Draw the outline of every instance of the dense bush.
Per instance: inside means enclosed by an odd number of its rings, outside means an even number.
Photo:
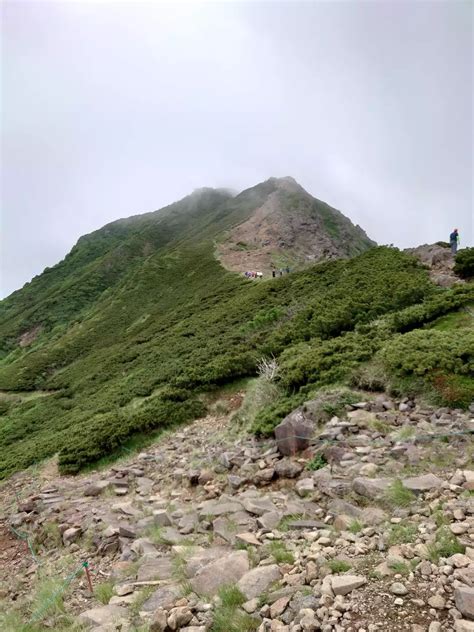
[[[445,297],[456,307],[468,299],[460,292],[438,290],[430,283],[427,272],[410,257],[393,248],[375,248],[354,259],[329,262],[267,282],[251,283],[224,270],[212,256],[212,241],[176,242],[173,247],[159,248],[160,236],[156,235],[153,242],[156,250],[138,265],[131,266],[93,303],[85,301],[77,324],[57,306],[55,317],[65,319],[33,346],[7,356],[0,363],[0,388],[18,392],[18,401],[14,401],[0,423],[0,477],[58,452],[62,471],[75,472],[119,448],[135,434],[155,430],[203,414],[203,409],[197,398],[201,392],[244,376],[255,376],[261,355],[280,356],[281,370],[274,403],[255,413],[254,428],[263,433],[321,386],[350,380],[353,370],[372,358],[397,329],[416,327],[446,312]],[[422,313],[407,313],[397,325],[388,321],[396,314],[423,300]],[[41,388],[46,395],[27,402],[26,392]],[[30,287],[29,296],[34,289],[48,285],[40,279]],[[6,311],[13,319],[13,298]]]
[[[474,248],[466,248],[459,251],[456,256],[455,261],[454,272],[462,278],[467,279],[474,278]]]
[[[388,372],[398,377],[417,376],[425,376],[437,371],[469,375],[474,375],[474,331],[463,330],[462,336],[457,332],[445,332],[433,329],[429,330],[420,330],[397,336],[385,346],[379,354],[380,359]]]

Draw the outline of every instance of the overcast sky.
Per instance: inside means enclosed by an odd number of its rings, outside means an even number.
[[[340,209],[377,241],[405,247],[447,238],[454,225],[460,229],[462,245],[473,245],[473,5],[470,1],[320,2],[164,3],[6,1],[2,3],[2,200],[2,293],[3,297],[64,257],[80,236],[118,218],[159,208],[202,186],[246,188],[272,176],[291,175],[313,195]]]

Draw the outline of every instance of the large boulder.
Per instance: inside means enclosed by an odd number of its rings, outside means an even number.
[[[308,448],[310,440],[314,433],[314,425],[309,416],[304,412],[302,408],[298,408],[287,416],[283,420],[274,430],[278,448],[281,453],[286,456],[293,455]]]

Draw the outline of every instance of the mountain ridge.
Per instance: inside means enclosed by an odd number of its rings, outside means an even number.
[[[345,225],[336,213],[325,214],[319,201],[299,191],[293,180],[267,180],[236,195],[205,189],[159,211],[110,224],[79,241],[64,260],[0,303],[0,478],[56,453],[62,473],[75,473],[122,448],[137,438],[205,414],[208,393],[236,380],[255,376],[262,357],[275,357],[282,365],[275,407],[263,413],[255,428],[265,431],[311,391],[336,381],[354,380],[353,371],[384,351],[384,346],[397,337],[399,322],[414,328],[471,300],[470,287],[450,290],[439,296],[426,271],[414,258],[391,247],[372,247],[372,243],[344,240]],[[313,212],[315,229],[332,219],[339,230],[340,243],[357,250],[338,253],[344,256],[309,265],[273,280],[270,274],[261,282],[251,281],[223,267],[216,257],[217,238],[250,220],[267,202],[276,198],[289,215]],[[451,397],[465,403],[471,385],[461,374]],[[438,340],[440,334],[433,334],[429,346],[458,353],[460,345]],[[380,317],[393,313],[401,315],[379,327]],[[465,370],[464,356],[455,358],[461,372]],[[289,187],[295,205],[287,207]],[[347,219],[352,237],[355,227]],[[384,366],[385,355],[376,361]],[[389,364],[389,375],[396,370]]]

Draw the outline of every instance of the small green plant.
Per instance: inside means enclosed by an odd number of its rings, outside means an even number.
[[[44,547],[49,548],[57,548],[63,546],[62,536],[59,527],[58,523],[53,521],[47,521],[43,524],[39,534],[35,537],[35,542],[39,544],[43,544]]]
[[[406,524],[400,523],[390,525],[389,535],[388,536],[387,543],[391,546],[398,544],[414,542],[418,530],[415,524],[408,523]]]
[[[317,454],[306,465],[307,470],[315,471],[323,468],[327,465],[327,461],[326,457],[322,454]]]
[[[260,621],[244,612],[226,608],[217,608],[214,612],[214,620],[211,628],[211,632],[253,632],[259,628]]]
[[[391,506],[402,507],[407,507],[415,500],[415,496],[413,492],[405,487],[400,479],[395,479],[385,492],[384,497],[385,501]]]
[[[211,632],[252,632],[258,629],[259,624],[258,620],[243,612],[239,608],[247,599],[239,589],[234,585],[228,585],[221,588],[218,593],[219,599],[219,603],[215,610]]]
[[[284,533],[288,531],[292,522],[295,522],[302,519],[303,518],[303,514],[294,514],[283,517],[278,526],[278,530]]]
[[[439,528],[443,526],[448,524],[449,522],[448,518],[445,515],[441,506],[432,513],[432,517],[437,527]]]
[[[238,550],[243,550],[247,551],[248,556],[250,565],[252,568],[258,565],[260,558],[255,546],[249,544],[241,541],[237,541],[234,547]]]
[[[236,608],[240,606],[247,601],[245,596],[236,585],[231,584],[222,587],[219,591],[218,595],[221,601],[222,606],[228,608]]]
[[[328,566],[334,574],[342,573],[346,572],[352,568],[351,564],[344,560],[337,559],[333,559],[328,561]]]
[[[108,604],[113,595],[113,584],[110,582],[102,582],[104,583],[97,584],[94,588],[94,595],[100,602],[104,604]]]
[[[397,441],[404,441],[408,440],[414,436],[416,431],[415,432],[415,428],[411,426],[405,425],[396,432],[395,437]]]
[[[130,613],[131,611],[132,616],[137,617],[143,605],[151,595],[157,587],[153,586],[147,586],[138,593],[129,607]]]
[[[430,561],[437,563],[439,562],[440,558],[448,558],[457,553],[465,553],[465,547],[451,531],[445,526],[441,526],[436,533],[435,541],[427,547]]]
[[[163,535],[163,527],[156,525],[152,525],[147,529],[146,533],[149,539],[156,545],[160,545],[167,544]]]
[[[388,434],[393,428],[386,422],[382,420],[378,419],[374,419],[368,422],[369,428],[374,431],[380,433],[378,434],[384,435]]]
[[[405,562],[401,562],[393,561],[388,564],[389,568],[397,574],[406,575],[410,574],[410,568]]]
[[[363,529],[364,528],[363,524],[359,520],[355,519],[350,523],[348,529],[351,533],[356,534],[360,533]]]
[[[294,557],[293,553],[288,550],[284,542],[278,540],[274,540],[268,545],[268,549],[270,553],[278,564],[282,563],[286,563],[290,564],[294,563]]]

